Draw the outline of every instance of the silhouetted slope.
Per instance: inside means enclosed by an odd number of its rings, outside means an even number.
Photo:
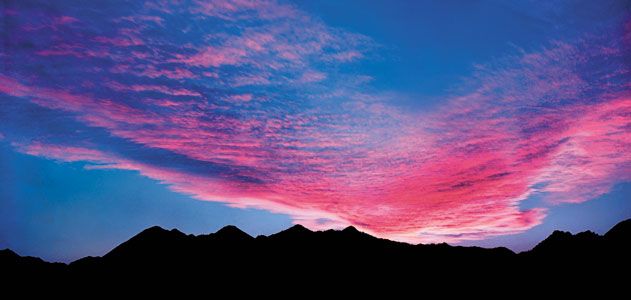
[[[275,234],[270,235],[269,237],[273,239],[285,239],[302,240],[307,238],[313,234],[314,233],[310,230],[299,224],[297,224],[287,229],[282,231]]]
[[[608,240],[609,242],[614,243],[626,244],[628,246],[629,239],[629,235],[631,232],[631,219],[620,222],[617,224],[604,235],[604,238]]]
[[[0,271],[4,274],[10,274],[10,276],[27,277],[32,279],[40,277],[51,276],[66,272],[67,268],[65,264],[59,263],[52,263],[46,262],[39,258],[27,256],[23,257],[8,249],[0,250]]]
[[[175,229],[169,231],[157,226],[154,226],[143,231],[115,248],[102,258],[113,261],[121,259],[132,259],[136,262],[147,260],[174,258],[185,254],[184,251],[188,246],[189,240],[185,234]]]
[[[377,238],[350,227],[343,230],[312,231],[299,225],[269,236],[253,237],[233,226],[227,226],[212,234],[193,236],[179,231],[153,227],[143,231],[101,257],[86,257],[68,265],[47,263],[37,258],[21,257],[9,250],[0,251],[0,266],[5,270],[24,273],[54,274],[55,278],[68,278],[82,282],[112,281],[133,282],[139,278],[145,280],[165,278],[176,281],[194,279],[217,283],[241,282],[264,284],[301,284],[324,280],[340,284],[351,278],[369,281],[378,278],[385,280],[412,280],[402,274],[414,274],[413,279],[425,282],[436,282],[445,279],[459,281],[474,281],[502,280],[507,282],[537,274],[537,280],[551,280],[562,275],[566,278],[582,278],[602,274],[606,267],[613,266],[619,269],[629,267],[628,242],[631,237],[631,219],[618,224],[603,236],[588,231],[574,235],[566,232],[556,231],[530,251],[517,254],[505,248],[456,247],[445,244],[414,245]],[[587,272],[598,268],[596,273]]]
[[[232,225],[229,225],[224,227],[215,233],[210,235],[211,238],[217,241],[228,242],[239,242],[248,241],[253,239],[253,237],[244,232],[237,227]]]
[[[550,236],[529,251],[531,253],[540,255],[566,257],[570,256],[596,254],[604,250],[605,245],[602,245],[604,241],[603,237],[590,231],[581,232],[575,235],[568,232],[558,231],[559,230],[553,232]]]
[[[596,284],[619,288],[628,284],[620,281],[625,276],[619,277],[618,274],[626,274],[631,266],[629,242],[631,241],[631,230],[630,221],[628,220],[620,223],[612,228],[609,232],[602,236],[590,231],[573,234],[568,232],[556,231],[529,251],[523,252],[518,255],[515,266],[535,273],[539,272],[538,278],[540,282],[551,282],[560,280],[577,284],[585,288]]]

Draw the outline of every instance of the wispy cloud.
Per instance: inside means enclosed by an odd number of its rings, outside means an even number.
[[[28,116],[0,128],[19,151],[62,161],[85,161],[89,167],[135,170],[201,200],[223,202],[236,207],[257,207],[294,216],[295,220],[315,229],[351,225],[380,236],[409,241],[454,241],[521,232],[541,223],[547,206],[521,211],[520,202],[536,193],[544,193],[549,203],[583,202],[607,192],[616,182],[631,180],[630,92],[629,31],[567,42],[553,42],[546,48],[510,56],[482,65],[432,112],[415,112],[392,105],[393,94],[365,87],[373,77],[342,73],[342,65],[360,62],[375,43],[366,37],[329,26],[290,5],[269,1],[220,1],[148,2],[142,6],[122,5],[116,14],[82,18],[84,11],[115,4],[95,3],[69,9],[61,16],[38,10],[33,6],[15,7],[16,14],[6,15],[11,21],[0,74],[0,100],[19,106],[36,105],[74,129],[60,138],[51,128],[26,139],[15,140],[10,131],[33,125]],[[96,129],[106,131],[108,136],[79,134]]]

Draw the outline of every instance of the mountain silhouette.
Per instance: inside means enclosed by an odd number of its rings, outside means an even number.
[[[244,285],[257,286],[283,285],[302,286],[314,282],[348,288],[349,277],[364,282],[385,281],[402,283],[475,282],[503,282],[514,285],[518,278],[541,281],[574,278],[578,280],[595,277],[602,278],[609,268],[628,271],[631,233],[631,219],[618,224],[603,236],[588,231],[576,234],[556,231],[529,251],[517,254],[506,248],[491,248],[451,246],[447,244],[425,244],[414,245],[378,238],[349,227],[341,230],[312,231],[298,224],[273,235],[253,237],[234,226],[227,226],[212,234],[200,235],[187,235],[175,229],[167,230],[157,226],[146,229],[101,257],[86,257],[68,264],[46,262],[38,258],[22,257],[7,249],[0,251],[0,266],[5,274],[17,274],[15,278],[43,279],[92,285],[115,282],[128,284],[143,281],[156,282],[167,280],[171,286],[195,282],[211,282],[219,287],[238,282]]]
[[[603,236],[612,243],[617,243],[623,245],[629,241],[629,234],[631,231],[631,219],[628,219],[617,224]]]

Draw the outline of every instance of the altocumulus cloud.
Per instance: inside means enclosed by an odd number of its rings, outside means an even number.
[[[257,207],[290,215],[298,222],[315,229],[352,225],[379,236],[413,242],[454,241],[522,232],[542,222],[547,208],[520,210],[519,203],[535,193],[543,193],[550,204],[584,202],[607,192],[617,182],[631,180],[630,67],[631,23],[623,24],[598,37],[589,36],[569,42],[552,41],[546,48],[509,56],[482,65],[462,84],[458,94],[448,95],[433,112],[413,112],[390,104],[395,94],[370,88],[370,74],[344,73],[342,66],[355,64],[374,56],[379,45],[367,36],[331,27],[291,5],[271,1],[225,0],[213,1],[83,2],[59,11],[61,4],[13,2],[4,6],[3,47],[0,51],[0,98],[4,107],[0,138],[9,141],[18,151],[65,162],[82,161],[89,168],[109,168],[133,170],[201,200],[222,202],[235,207]],[[52,119],[60,126],[38,126],[31,115],[17,113],[31,110],[36,106],[45,118]]]

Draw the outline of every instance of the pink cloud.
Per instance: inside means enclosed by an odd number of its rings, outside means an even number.
[[[342,34],[318,21],[306,17],[279,22],[264,23],[259,26],[246,27],[233,34],[211,34],[207,37],[210,45],[206,44],[194,47],[196,52],[192,54],[177,54],[175,59],[169,61],[184,64],[195,67],[213,67],[230,66],[249,67],[261,72],[272,73],[281,73],[293,70],[296,75],[307,72],[312,61],[318,61],[333,64],[343,63],[358,59],[363,56],[356,48],[370,49],[370,42],[368,38],[347,34]],[[232,16],[236,12],[240,12],[250,6],[232,1],[209,2],[205,5],[214,10],[218,9]],[[254,1],[251,7],[256,10],[262,7],[275,6],[274,2],[264,2]],[[335,53],[331,54],[332,49],[337,49]],[[300,77],[293,79],[300,81]],[[249,11],[249,7],[244,10]]]
[[[212,72],[203,72],[202,75],[206,77],[213,78],[219,78],[219,77],[218,73]]]
[[[198,14],[229,20],[254,18],[267,19],[296,18],[301,14],[291,6],[279,4],[277,1],[271,0],[217,0],[215,1],[194,1],[194,5],[190,8],[191,13]]]
[[[25,25],[22,29],[26,31],[37,31],[45,29],[49,29],[55,31],[62,29],[66,29],[63,27],[80,21],[72,16],[61,15],[56,17],[51,18],[42,20]],[[7,10],[3,10],[3,14],[16,16],[18,15],[17,11]]]
[[[167,86],[155,85],[142,85],[136,84],[128,86],[117,82],[110,82],[106,85],[117,91],[123,91],[146,92],[157,92],[169,95],[178,96],[184,96],[201,97],[200,93],[186,89],[171,88]]]
[[[166,69],[158,68],[152,65],[148,65],[142,70],[133,69],[128,65],[116,65],[110,69],[111,72],[116,73],[133,74],[139,76],[153,78],[164,77],[172,79],[189,79],[198,77],[194,73],[187,69],[182,68]]]
[[[267,45],[275,41],[275,39],[273,35],[266,33],[256,33],[244,37],[242,43],[245,47],[249,49],[257,52],[264,51],[266,46]]]
[[[100,151],[81,147],[67,146],[58,145],[41,143],[42,142],[34,142],[30,144],[13,144],[17,149],[22,152],[30,155],[39,156],[62,161],[69,162],[88,161],[94,163],[105,163],[110,164],[115,163],[116,159],[107,155]]]
[[[186,105],[190,105],[193,103],[186,101],[175,101],[168,99],[145,99],[144,101],[151,104],[158,106],[163,107],[173,108]]]
[[[79,118],[91,125],[96,126],[104,127],[112,130],[130,125],[152,124],[160,121],[156,117],[145,112],[111,100],[105,99],[96,99],[86,96],[73,94],[68,92],[58,90],[43,88],[33,88],[22,84],[11,78],[0,75],[0,92],[17,97],[23,97],[38,105],[49,108],[76,113],[80,113]]]
[[[434,124],[442,135],[425,132],[414,125],[402,128],[394,138],[373,145],[374,136],[380,136],[381,126],[366,135],[358,135],[345,126],[326,134],[313,127],[315,119],[301,119],[291,118],[261,123],[226,118],[209,124],[189,118],[183,110],[176,116],[162,117],[154,116],[152,122],[159,127],[142,130],[119,126],[125,120],[138,117],[138,112],[100,105],[100,109],[92,108],[91,100],[52,91],[38,91],[35,96],[50,102],[63,98],[65,109],[84,111],[83,119],[94,125],[107,127],[115,134],[149,146],[171,150],[201,160],[253,167],[275,179],[273,184],[262,185],[203,177],[168,170],[95,152],[72,148],[62,150],[58,147],[37,145],[23,148],[23,152],[68,161],[94,161],[107,167],[137,170],[143,174],[171,185],[174,190],[191,195],[199,199],[225,202],[237,207],[258,207],[289,214],[312,229],[352,224],[376,235],[413,242],[452,241],[520,232],[540,223],[545,214],[545,209],[519,210],[518,203],[536,191],[533,184],[543,181],[552,182],[540,190],[569,197],[556,198],[573,202],[584,201],[607,191],[615,174],[629,174],[628,169],[618,169],[631,161],[628,153],[630,137],[622,128],[628,124],[624,117],[631,109],[631,100],[624,98],[614,99],[598,105],[572,106],[562,111],[558,126],[518,140],[505,119],[475,120],[476,130],[472,130],[468,119]],[[294,137],[307,137],[314,142],[285,142],[286,147],[267,149],[261,147],[265,140],[286,139],[280,132],[289,127],[296,132]],[[34,90],[3,78],[0,88],[16,96],[32,94]],[[396,115],[390,109],[368,106],[367,110],[373,118]],[[280,165],[283,160],[300,165],[300,176]],[[535,124],[554,117],[543,115],[526,119],[526,124]],[[314,147],[340,147],[334,151],[320,150],[317,155],[307,149]],[[566,160],[567,155],[576,155],[582,151],[587,151],[582,160]],[[92,115],[107,117],[110,122],[94,122]],[[263,140],[254,134],[254,128],[263,128]],[[223,135],[221,128],[231,128],[233,133]],[[52,107],[56,106],[38,99],[38,103]],[[331,221],[323,224],[317,220],[324,218]],[[452,116],[446,115],[437,120],[448,120]],[[451,107],[455,116],[461,112]],[[580,168],[565,172],[563,168]]]
[[[321,72],[315,71],[308,71],[304,73],[303,73],[299,81],[302,83],[309,83],[318,82],[323,80],[326,79],[326,74]]]
[[[253,97],[252,94],[238,94],[236,95],[232,95],[228,97],[229,100],[239,102],[246,102],[251,101]]]
[[[87,38],[92,44],[60,44],[34,52],[40,56],[67,55],[88,59],[110,57],[113,67],[103,70],[83,61],[75,66],[103,81],[84,83],[50,84],[32,76],[0,76],[0,93],[68,114],[87,125],[105,129],[113,136],[155,150],[167,151],[200,163],[226,166],[231,172],[204,175],[181,168],[168,168],[169,161],[152,164],[124,157],[124,149],[114,154],[89,144],[59,145],[42,142],[15,145],[19,151],[62,161],[81,161],[97,163],[89,168],[113,168],[133,170],[169,185],[174,190],[202,200],[223,202],[236,207],[256,207],[291,215],[296,221],[315,229],[351,225],[379,236],[413,242],[456,241],[522,232],[542,222],[548,206],[527,210],[520,209],[520,203],[536,193],[542,193],[550,204],[583,202],[608,192],[614,183],[630,179],[629,93],[628,64],[620,63],[610,72],[590,73],[597,58],[606,58],[613,66],[624,56],[626,48],[615,43],[595,47],[590,39],[573,44],[556,43],[547,49],[480,66],[467,82],[468,92],[444,99],[436,109],[420,113],[394,106],[391,96],[356,89],[371,78],[348,80],[334,71],[340,64],[363,57],[363,36],[345,34],[273,1],[228,1],[198,2],[191,8],[165,3],[164,12],[177,13],[179,9],[196,12],[198,21],[210,19],[231,30],[210,34],[201,43],[181,45],[170,40],[143,36],[139,26],[118,29],[116,36]],[[207,78],[185,84],[196,87],[194,91],[171,79],[192,79],[200,73]],[[307,84],[327,79],[326,84],[341,81],[345,88]],[[237,26],[229,21],[249,18],[253,26]],[[250,93],[270,100],[271,106],[260,105]],[[120,73],[146,77],[121,82]],[[161,25],[161,21],[137,19],[145,26]],[[106,87],[108,97],[98,97],[103,91],[98,87]],[[219,91],[216,100],[205,91]]]
[[[236,48],[220,48],[209,46],[194,55],[189,57],[183,57],[177,61],[193,66],[212,67],[218,67],[224,65],[238,65],[246,54],[245,50]]]
[[[47,49],[40,50],[34,53],[40,56],[71,56],[79,58],[107,57],[111,55],[107,50],[103,49],[87,49],[81,45],[63,44],[59,44]]]
[[[561,132],[569,139],[558,148],[550,165],[543,169],[538,180],[550,183],[541,190],[554,194],[548,200],[554,203],[568,202],[573,203],[583,202],[597,197],[608,192],[617,180],[631,181],[631,153],[631,133],[628,129],[629,123],[627,116],[631,111],[631,98],[623,98],[595,105],[578,106],[566,114],[576,116],[576,121],[580,126],[570,127]]]
[[[381,127],[366,135],[351,134],[347,126],[331,127],[332,133],[320,134],[321,128],[314,127],[318,119],[299,119],[291,118],[266,124],[226,118],[209,123],[196,122],[183,112],[176,116],[139,118],[139,112],[83,97],[47,90],[33,90],[13,82],[2,86],[14,86],[13,95],[34,95],[38,104],[49,107],[83,112],[82,119],[91,124],[107,128],[114,134],[144,144],[177,152],[199,160],[254,167],[276,179],[277,183],[272,186],[261,186],[227,180],[217,180],[170,172],[128,161],[119,161],[108,156],[98,156],[93,152],[76,150],[57,151],[55,147],[35,147],[24,152],[34,154],[49,148],[48,156],[59,160],[61,154],[68,153],[68,161],[87,160],[118,168],[129,168],[172,185],[173,189],[207,200],[219,200],[238,206],[254,206],[292,214],[298,220],[313,227],[322,225],[314,220],[324,218],[331,220],[326,226],[352,224],[377,235],[411,241],[425,241],[444,240],[451,234],[507,234],[528,228],[540,222],[543,210],[520,212],[515,205],[529,192],[527,183],[515,183],[515,176],[496,176],[497,171],[505,167],[491,153],[467,154],[466,164],[454,152],[436,157],[434,143],[438,142],[435,137],[409,128],[401,131],[402,136],[374,148],[364,149],[373,139],[372,134],[380,135]],[[287,139],[281,133],[286,128],[292,128],[297,137],[306,137],[315,141],[285,143],[288,148],[266,149],[261,146],[268,139]],[[152,129],[140,129],[123,125],[132,120],[162,124]],[[278,166],[278,161],[290,161],[301,166],[300,177],[293,173],[291,167]],[[306,150],[314,147],[341,147],[335,151],[320,151],[318,155]],[[254,134],[254,128],[264,128],[265,136],[263,141]],[[412,157],[431,157],[432,162],[419,164]],[[445,214],[453,214],[458,220],[436,218]],[[479,171],[477,165],[494,164],[486,171]],[[337,199],[337,206],[328,208],[330,199]],[[388,218],[397,216],[398,223],[387,223]],[[498,228],[485,218],[496,218]],[[226,135],[222,128],[231,128],[233,133]],[[375,112],[380,115],[384,115],[382,107]],[[423,203],[434,203],[430,209]],[[476,203],[477,213],[470,203]],[[469,201],[459,201],[465,196]]]
[[[79,20],[73,17],[69,16],[62,16],[55,19],[54,24],[61,25],[69,24],[74,23],[79,21]]]
[[[115,46],[122,47],[136,46],[143,45],[144,43],[140,38],[133,36],[129,35],[127,36],[111,37],[107,37],[99,36],[94,38],[94,40],[101,43],[110,44]]]
[[[120,20],[122,20],[129,21],[134,23],[147,22],[152,22],[158,25],[164,25],[164,20],[162,17],[149,15],[138,15],[134,16],[128,16],[120,18]]]
[[[254,75],[239,76],[232,79],[232,83],[230,84],[234,87],[237,87],[255,85],[266,85],[271,84],[271,82],[269,78],[265,75],[257,74],[252,74]]]
[[[332,55],[331,54],[331,58],[338,61],[347,62],[353,61],[362,57],[363,56],[360,52],[356,51],[352,50],[354,51],[348,51],[336,53]]]
[[[23,85],[11,78],[0,74],[0,92],[13,96],[20,97],[28,96],[31,90],[28,86]]]

